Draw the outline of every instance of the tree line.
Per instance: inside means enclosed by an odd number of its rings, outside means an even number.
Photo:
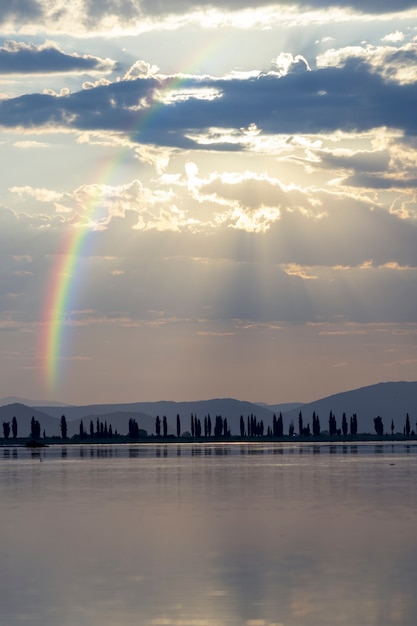
[[[249,415],[245,418],[241,414],[239,422],[239,433],[241,438],[268,438],[279,439],[289,437],[318,438],[322,436],[338,437],[357,436],[358,432],[357,416],[355,413],[348,418],[343,412],[341,423],[339,428],[335,414],[331,411],[327,422],[327,429],[323,431],[319,417],[314,411],[310,423],[305,421],[301,410],[298,416],[297,430],[292,419],[285,434],[282,413],[273,415],[272,424],[265,429],[264,422],[253,414]],[[195,414],[191,413],[190,430],[182,431],[180,414],[176,415],[176,438],[206,439],[211,438],[228,438],[232,436],[227,418],[217,414],[213,421],[209,414],[202,420]],[[96,440],[106,440],[126,438],[130,440],[141,439],[148,437],[147,431],[140,428],[136,419],[130,418],[128,424],[128,431],[126,435],[121,435],[106,420],[102,421],[97,417],[95,421],[91,419],[87,428],[81,419],[79,426],[79,432],[71,438],[81,441]],[[157,438],[175,437],[168,434],[168,422],[166,416],[161,417],[155,416],[155,432]],[[11,422],[3,422],[3,436],[5,440],[18,438],[18,424],[15,416]],[[407,413],[402,433],[395,433],[395,422],[391,419],[390,430],[391,436],[402,434],[407,437],[415,436],[415,431],[411,429],[410,417]],[[29,438],[35,440],[47,437],[45,431],[41,432],[41,426],[39,421],[32,417]],[[379,437],[387,433],[381,416],[373,418],[375,432]],[[68,424],[64,414],[60,420],[60,433],[63,440],[68,439]]]

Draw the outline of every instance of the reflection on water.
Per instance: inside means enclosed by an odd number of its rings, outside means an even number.
[[[416,477],[417,446],[413,444],[239,444],[193,445],[172,443],[168,445],[86,446],[56,446],[39,450],[9,447],[0,449],[1,563],[0,624],[103,626],[320,626],[415,625],[417,557],[416,551],[417,505]]]

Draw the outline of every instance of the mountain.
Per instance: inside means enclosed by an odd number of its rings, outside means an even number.
[[[78,406],[71,405],[32,407],[19,403],[12,403],[6,406],[0,406],[0,421],[10,421],[15,414],[18,421],[18,434],[24,436],[29,435],[31,416],[41,422],[41,431],[45,430],[48,436],[60,435],[60,418],[64,413],[67,420],[69,436],[78,433],[80,420],[83,420],[84,429],[88,432],[90,420],[105,421],[121,434],[127,434],[129,418],[135,418],[139,426],[152,435],[155,431],[155,419],[158,414],[162,421],[164,414],[167,418],[169,433],[176,433],[176,415],[180,414],[181,432],[191,431],[191,414],[196,415],[203,423],[205,415],[210,415],[213,427],[216,415],[227,417],[229,427],[234,436],[240,433],[239,423],[241,414],[245,419],[252,414],[264,422],[265,432],[272,423],[273,415],[282,412],[284,420],[284,432],[288,433],[289,426],[292,420],[298,433],[298,414],[301,409],[305,426],[310,421],[314,410],[319,417],[322,431],[327,430],[330,410],[336,415],[337,427],[341,427],[342,416],[345,411],[348,420],[354,412],[357,416],[359,433],[375,433],[373,417],[382,416],[385,432],[390,432],[392,420],[395,426],[395,432],[403,432],[406,414],[409,413],[412,429],[417,429],[417,382],[386,382],[336,394],[305,404],[298,403],[269,405],[252,403],[229,398],[182,402],[167,401]]]
[[[17,420],[18,430],[18,437],[26,437],[30,436],[31,428],[31,421],[32,417],[39,421],[41,426],[41,433],[45,430],[47,436],[59,436],[61,433],[59,420],[32,407],[29,407],[20,403],[13,403],[0,407],[0,419],[1,423],[6,422],[11,422],[14,416]],[[4,436],[2,430],[0,432],[0,436]]]
[[[31,407],[36,407],[40,408],[45,407],[55,407],[58,405],[61,407],[65,407],[69,405],[55,401],[44,401],[27,399],[13,396],[0,399],[0,407],[13,404],[20,404],[25,405]]]
[[[42,407],[43,411],[56,418],[60,417],[64,413],[68,423],[69,433],[73,432],[71,422],[76,421],[79,428],[79,420],[83,419],[84,429],[88,427],[86,420],[94,419],[98,416],[100,420],[106,420],[110,423],[109,414],[118,415],[119,422],[122,414],[128,414],[136,419],[140,428],[144,428],[150,434],[155,432],[155,418],[166,416],[171,432],[176,432],[176,415],[180,415],[182,432],[191,430],[191,414],[195,415],[203,422],[205,415],[211,415],[213,428],[216,414],[227,418],[232,434],[240,433],[239,424],[241,414],[245,418],[252,413],[257,416],[258,420],[263,419],[266,426],[272,424],[273,412],[269,408],[248,402],[227,398],[201,401],[177,402],[170,401],[148,402],[142,402],[123,404],[95,405],[60,407]],[[112,421],[112,428],[117,427],[119,433],[125,432]],[[145,417],[140,418],[140,414],[154,420],[151,426]]]
[[[100,415],[89,415],[82,418],[84,430],[89,434],[90,428],[90,422],[91,420],[96,431],[96,422],[98,418],[100,422],[107,422],[107,425],[112,427],[113,432],[117,431],[121,436],[127,434],[129,430],[129,419],[135,419],[140,429],[145,429],[149,435],[155,433],[155,417],[137,412],[126,412],[120,411],[118,412],[105,413]],[[67,422],[68,428],[68,437],[79,433],[81,418]],[[168,434],[174,434],[174,427],[168,427]],[[161,425],[161,433],[162,431],[162,423]]]
[[[412,429],[416,429],[417,411],[417,382],[386,382],[332,395],[304,405],[300,408],[286,412],[284,416],[284,427],[287,431],[288,424],[293,421],[297,433],[298,431],[298,414],[301,409],[304,423],[310,422],[314,410],[320,419],[321,430],[327,430],[330,411],[336,416],[338,428],[341,427],[343,412],[345,412],[348,422],[351,415],[356,412],[358,423],[358,432],[375,433],[373,418],[378,416],[382,417],[385,432],[391,432],[391,421],[394,422],[395,432],[403,432],[406,414],[409,413]]]
[[[284,414],[285,413],[296,409],[300,410],[304,403],[298,402],[291,403],[282,403],[270,405],[265,403],[256,403],[257,405],[262,406],[272,411],[278,415],[280,412]]]

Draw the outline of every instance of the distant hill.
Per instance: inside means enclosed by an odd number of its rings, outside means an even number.
[[[47,436],[58,436],[61,434],[60,427],[60,420],[57,419],[40,411],[33,407],[29,407],[20,403],[14,403],[0,407],[0,422],[11,422],[14,416],[16,417],[18,428],[18,437],[26,437],[30,436],[31,428],[31,421],[32,417],[39,421],[41,426],[41,432],[42,434],[44,429]],[[3,432],[0,428],[0,436],[3,436]],[[60,415],[62,415],[62,410]]]
[[[20,403],[13,403],[6,406],[0,406],[0,421],[10,421],[14,414],[18,421],[19,435],[26,436],[30,433],[30,422],[32,415],[41,422],[41,429],[49,436],[60,435],[60,418],[63,413],[67,418],[69,436],[78,433],[80,420],[83,419],[84,428],[88,431],[90,419],[105,421],[121,434],[127,434],[129,418],[137,419],[139,427],[144,429],[150,434],[155,434],[155,418],[166,416],[170,433],[176,433],[176,415],[180,415],[182,432],[191,430],[191,414],[195,415],[203,422],[206,415],[211,415],[213,427],[216,414],[227,418],[229,427],[233,436],[240,433],[239,423],[241,414],[245,419],[252,414],[264,422],[265,432],[272,423],[273,415],[282,412],[284,420],[284,432],[287,433],[291,420],[298,432],[298,414],[301,409],[304,425],[311,421],[313,410],[319,415],[322,431],[328,430],[328,418],[331,410],[335,415],[338,427],[341,427],[342,416],[345,411],[348,420],[353,413],[357,413],[359,433],[375,433],[373,418],[379,415],[383,420],[385,432],[390,432],[391,419],[394,423],[396,432],[403,432],[406,414],[409,413],[412,430],[416,430],[417,412],[417,382],[386,382],[336,394],[305,404],[296,403],[269,405],[252,403],[229,398],[184,402],[163,401],[79,406],[70,405],[30,407]]]
[[[301,409],[304,423],[310,422],[314,410],[319,416],[322,430],[328,429],[328,419],[331,410],[335,415],[339,429],[344,411],[348,420],[353,413],[357,413],[358,425],[358,432],[375,433],[373,418],[378,416],[382,417],[385,431],[390,433],[391,421],[394,422],[395,432],[403,432],[406,414],[409,413],[412,430],[416,430],[417,412],[417,382],[386,382],[332,395],[304,405],[285,413],[284,418],[285,430],[292,419],[297,433],[298,428],[298,414]]]
[[[191,414],[196,415],[203,422],[205,415],[211,415],[213,426],[216,414],[227,418],[232,434],[239,434],[239,421],[242,414],[244,418],[253,413],[259,420],[263,418],[266,428],[272,421],[274,412],[264,406],[257,405],[249,402],[227,398],[201,401],[179,402],[168,401],[150,402],[142,402],[123,404],[95,405],[60,407],[42,407],[42,411],[57,418],[64,413],[68,421],[69,433],[71,433],[73,428],[72,421],[76,421],[77,433],[79,426],[79,420],[83,418],[83,424],[86,429],[86,420],[90,420],[92,416],[109,420],[109,414],[118,415],[119,422],[123,424],[123,414],[127,414],[126,423],[128,422],[129,416],[137,419],[140,428],[145,428],[150,434],[155,432],[155,419],[158,414],[161,419],[165,415],[171,432],[176,432],[176,417],[179,413],[181,420],[181,431],[191,431]],[[151,417],[153,422],[150,426],[146,418]],[[123,434],[123,430],[117,426],[118,432]],[[112,420],[112,427],[116,427]]]
[[[304,404],[300,402],[295,402],[291,403],[282,403],[270,405],[265,403],[256,403],[260,406],[262,406],[272,411],[278,415],[280,412],[284,414],[285,413],[296,409],[300,410]]]
[[[112,427],[113,432],[117,431],[121,436],[127,434],[129,430],[129,419],[135,419],[140,429],[146,430],[148,434],[155,434],[155,418],[146,414],[135,412],[125,412],[121,411],[109,413],[89,415],[82,418],[84,430],[88,433],[90,428],[90,421],[92,421],[95,429],[97,417],[100,422],[107,422],[107,425]],[[81,419],[68,421],[68,435],[71,436],[79,433]],[[168,434],[175,434],[173,427],[168,427]],[[161,433],[162,431],[162,423],[161,425]]]
[[[31,407],[37,407],[41,409],[43,407],[55,407],[59,404],[59,407],[64,407],[69,405],[55,401],[48,401],[34,400],[12,396],[0,399],[0,407],[13,404],[20,404],[25,405]],[[61,417],[62,411],[60,415]]]
[[[42,411],[56,418],[61,417],[64,408],[65,417],[70,421],[83,418],[89,415],[104,415],[118,412],[143,413],[153,417],[165,415],[170,423],[175,425],[177,413],[183,420],[190,420],[191,413],[196,414],[200,419],[209,414],[213,417],[218,414],[239,420],[241,413],[245,416],[252,413],[256,414],[259,419],[272,419],[273,413],[269,407],[229,398],[224,399],[214,399],[198,401],[178,402],[171,401],[141,402],[118,404],[75,406],[64,407],[60,406],[48,406],[38,407]]]

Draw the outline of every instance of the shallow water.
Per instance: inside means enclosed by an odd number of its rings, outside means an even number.
[[[417,577],[417,445],[404,443],[343,445],[280,444],[56,446],[38,451],[15,448],[0,448],[0,625],[30,624],[48,626],[265,626],[388,625],[415,626],[417,611],[416,581]]]

